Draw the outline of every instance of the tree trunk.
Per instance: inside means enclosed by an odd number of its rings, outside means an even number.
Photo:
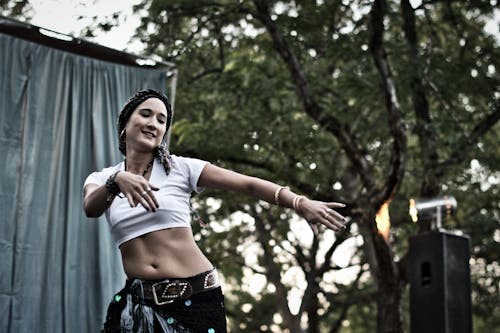
[[[393,257],[392,252],[388,243],[377,230],[375,219],[375,212],[374,211],[360,217],[360,230],[363,236],[365,249],[372,274],[378,291],[377,296],[377,333],[403,333],[402,313],[401,302],[404,283],[398,267],[395,263]]]
[[[316,293],[313,297],[312,304],[311,302],[310,307],[307,311],[308,319],[308,328],[307,332],[310,333],[319,333],[319,322],[320,322],[317,310],[319,307],[318,298]]]
[[[379,292],[377,296],[377,305],[378,309],[377,320],[377,333],[400,333],[404,332],[403,325],[401,319],[402,315],[401,307],[402,289],[399,285],[398,281],[386,281],[383,286],[379,286]]]

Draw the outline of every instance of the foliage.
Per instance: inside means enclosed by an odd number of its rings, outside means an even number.
[[[137,35],[145,44],[147,50],[177,64],[180,71],[172,149],[175,153],[199,157],[241,172],[269,179],[315,198],[347,202],[352,220],[350,233],[311,238],[292,214],[260,202],[226,193],[207,191],[197,200],[213,227],[200,233],[200,242],[221,269],[230,287],[228,306],[233,331],[249,332],[288,329],[295,332],[305,314],[308,331],[345,332],[386,331],[381,325],[380,308],[382,303],[376,292],[389,299],[394,288],[396,307],[408,307],[397,302],[403,298],[406,280],[404,266],[409,237],[419,232],[407,216],[408,198],[452,193],[461,205],[457,216],[446,221],[448,228],[461,230],[471,236],[474,310],[476,327],[494,327],[499,316],[486,316],[495,308],[498,292],[498,231],[499,211],[498,130],[499,53],[496,39],[484,32],[485,21],[491,18],[495,6],[486,3],[429,1],[416,8],[408,7],[409,2],[317,1],[180,1],[168,4],[152,0],[136,6],[136,11],[144,16]],[[385,200],[391,200],[392,229],[389,243],[382,242],[373,221],[375,213]],[[355,249],[341,267],[327,250],[340,251],[343,246]],[[256,293],[247,279],[250,271],[265,279],[265,286]],[[286,297],[301,295],[302,306],[290,311]],[[405,317],[391,321],[396,330],[406,328],[409,320]],[[341,284],[342,272],[349,270],[359,277]],[[287,280],[289,270],[296,272],[294,279]],[[430,227],[423,224],[420,232]]]
[[[196,197],[196,203],[211,227],[205,229],[195,228],[197,240],[224,276],[230,332],[299,331],[301,325],[308,332],[401,332],[409,329],[406,260],[409,237],[430,228],[428,221],[411,224],[408,214],[408,198],[451,194],[460,203],[456,216],[446,219],[446,227],[470,235],[474,323],[476,331],[494,331],[499,323],[498,303],[499,287],[500,155],[498,119],[500,53],[496,39],[483,29],[498,8],[498,1],[425,1],[413,8],[408,0],[395,1],[325,0],[321,1],[201,0],[168,1],[147,0],[134,7],[143,20],[136,37],[144,43],[146,52],[177,64],[179,72],[171,150],[176,154],[202,158],[235,170],[290,186],[292,190],[320,200],[347,202],[348,208],[341,212],[350,217],[349,231],[335,235],[328,231],[314,239],[304,223],[290,211],[234,194],[208,190]],[[386,201],[391,201],[391,231],[389,240],[383,240],[374,221],[377,210]],[[107,29],[120,21],[118,12],[109,22],[100,22],[86,32],[89,37],[96,28]]]
[[[28,19],[29,21],[31,6],[29,0],[12,1],[10,0],[0,0],[0,15],[12,17]]]

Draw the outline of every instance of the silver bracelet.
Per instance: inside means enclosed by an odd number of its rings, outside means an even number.
[[[281,191],[287,187],[280,187],[277,189],[276,190],[274,194],[274,200],[275,204],[279,206],[280,205],[279,200],[279,196]]]
[[[301,214],[300,207],[300,200],[304,199],[304,196],[298,195],[294,197],[293,202],[293,208],[296,213],[300,215]]]

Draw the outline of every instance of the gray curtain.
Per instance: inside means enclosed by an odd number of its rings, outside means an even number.
[[[82,183],[90,172],[118,162],[121,158],[117,146],[116,121],[118,113],[126,99],[136,90],[150,88],[166,91],[166,75],[161,71],[114,64],[57,50],[0,33],[0,264],[0,332],[7,333],[31,332],[98,332],[102,326],[107,304],[113,295],[124,283],[124,276],[117,249],[112,242],[105,219],[87,219],[82,209]]]

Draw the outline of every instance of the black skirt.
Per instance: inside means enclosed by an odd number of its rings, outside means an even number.
[[[177,300],[171,303],[161,305],[140,303],[129,291],[133,288],[141,287],[141,279],[128,280],[123,289],[114,296],[108,307],[106,319],[102,333],[109,333],[188,333],[227,333],[224,300],[221,287],[215,289],[196,294],[185,300]]]

